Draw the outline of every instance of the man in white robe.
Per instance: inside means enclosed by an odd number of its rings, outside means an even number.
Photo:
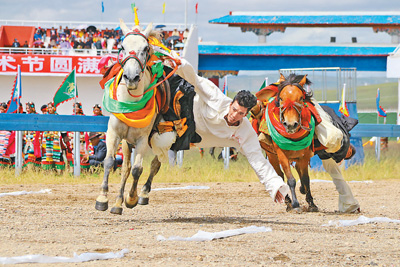
[[[196,145],[199,147],[236,147],[247,158],[249,163],[256,173],[259,179],[275,202],[283,203],[285,198],[289,193],[289,188],[275,171],[270,163],[264,156],[256,134],[246,116],[248,112],[256,102],[256,98],[249,91],[241,91],[233,101],[229,97],[225,96],[217,86],[210,81],[197,75],[192,67],[185,59],[181,59],[182,64],[176,73],[194,86],[196,93],[194,100],[193,110],[196,123],[196,132],[202,137],[202,141]],[[252,96],[253,102],[251,100]]]

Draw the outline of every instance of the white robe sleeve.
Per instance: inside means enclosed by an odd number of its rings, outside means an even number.
[[[275,201],[276,194],[279,190],[284,197],[289,194],[289,187],[283,180],[275,171],[273,167],[265,157],[262,153],[262,149],[260,145],[256,134],[247,118],[242,121],[240,128],[236,133],[238,141],[240,145],[239,149],[241,153],[245,155],[249,163],[252,167],[256,173],[260,181],[260,182],[264,184],[267,191]]]

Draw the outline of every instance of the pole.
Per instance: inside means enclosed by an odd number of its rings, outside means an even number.
[[[22,156],[22,141],[23,143],[22,136],[22,131],[16,131],[15,134],[15,138],[16,142],[15,144],[16,148],[15,165],[15,176],[19,176],[21,174],[22,170],[23,161]],[[17,85],[18,89],[17,106],[17,112],[15,113],[19,113],[20,102],[21,82],[21,78],[20,65],[18,65],[17,72],[18,70],[17,79]]]
[[[400,77],[398,80],[398,102],[397,117],[397,125],[400,125]],[[397,137],[397,140],[398,142],[400,137]]]
[[[224,168],[225,170],[229,169],[230,151],[230,147],[224,147],[223,150],[225,156],[224,157]],[[226,88],[223,88],[225,95],[228,95],[228,81],[227,76],[223,77],[225,78],[224,87]]]
[[[187,11],[188,6],[188,2],[189,1],[185,0],[185,30],[187,27],[187,16],[188,12]]]
[[[183,150],[179,150],[178,152],[177,150],[176,156],[177,158],[176,159],[178,167],[180,167],[181,168],[183,164],[183,160],[184,152]]]
[[[375,147],[376,159],[379,163],[380,160],[381,144],[381,137],[377,136],[375,138]],[[379,124],[379,112],[377,109],[377,124]]]
[[[74,147],[73,151],[74,157],[74,175],[75,177],[79,177],[80,175],[80,132],[74,132],[74,141],[73,143]],[[74,105],[74,113],[76,116],[76,106],[77,100],[76,102],[77,94],[76,74],[76,67],[74,67],[74,74],[75,72],[74,79],[75,90]]]
[[[229,169],[230,153],[230,147],[225,147],[223,148],[224,162],[224,168],[225,170]]]

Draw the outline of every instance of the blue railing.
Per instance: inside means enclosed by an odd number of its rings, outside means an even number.
[[[24,114],[0,114],[0,130],[21,131],[50,131],[48,130],[59,131],[86,132],[106,132],[109,118],[108,116],[85,116],[63,115]],[[400,125],[388,124],[358,124],[351,132],[352,137],[371,137],[375,136],[382,137],[400,137]]]
[[[61,131],[84,132],[106,132],[109,118],[108,116],[86,116],[64,115],[28,114],[0,114],[0,130],[21,131]]]

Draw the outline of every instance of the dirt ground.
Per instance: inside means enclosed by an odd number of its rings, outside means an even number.
[[[0,197],[0,257],[10,257],[31,254],[72,257],[73,253],[96,252],[117,252],[125,248],[130,250],[123,258],[79,263],[79,265],[114,266],[189,266],[306,266],[400,266],[400,224],[390,223],[378,223],[345,227],[321,226],[332,220],[351,220],[363,215],[367,217],[387,217],[400,220],[400,179],[362,183],[349,183],[361,206],[362,214],[340,214],[336,212],[338,198],[333,183],[311,183],[316,205],[321,209],[316,213],[285,212],[285,205],[274,204],[260,183],[154,184],[153,188],[179,187],[191,185],[205,185],[211,188],[206,190],[183,190],[151,191],[149,205],[136,207],[132,210],[125,208],[122,215],[113,215],[109,211],[99,212],[94,207],[100,184],[86,185],[48,185],[0,186],[0,193],[18,191],[36,191],[48,188],[53,191],[49,194],[42,194]],[[247,234],[205,242],[171,241],[157,241],[157,235],[190,237],[199,230],[215,232],[246,227],[251,225],[270,227],[272,232]],[[118,184],[111,184],[110,189],[110,208],[115,197]],[[301,204],[305,203],[304,196],[298,193]],[[41,267],[47,264],[36,264]]]

